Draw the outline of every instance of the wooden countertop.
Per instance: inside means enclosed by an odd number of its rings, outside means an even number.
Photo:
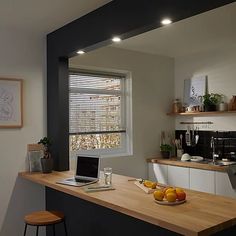
[[[113,174],[113,184],[116,190],[101,192],[85,193],[82,188],[57,184],[56,181],[66,178],[71,177],[72,172],[54,172],[50,174],[34,173],[23,172],[18,175],[33,182],[34,182],[57,190],[111,209],[159,226],[184,235],[196,236],[197,235],[208,235],[236,225],[236,200],[229,198],[214,195],[195,191],[186,190],[187,196],[187,202],[181,205],[175,206],[166,206],[155,204],[152,194],[147,194],[137,187],[132,181],[128,181],[129,177]]]
[[[152,163],[156,163],[170,165],[174,166],[185,167],[199,169],[215,171],[220,171],[225,172],[227,168],[226,166],[219,166],[194,162],[188,161],[181,161],[176,158],[165,159],[161,158],[150,158],[146,160],[148,161],[146,162]]]

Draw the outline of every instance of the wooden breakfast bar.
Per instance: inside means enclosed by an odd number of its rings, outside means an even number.
[[[165,235],[188,235],[192,236],[203,235],[236,235],[236,200],[230,198],[194,191],[186,190],[187,196],[187,202],[183,204],[174,206],[167,206],[159,205],[155,202],[152,194],[147,194],[137,187],[132,181],[128,181],[130,177],[113,174],[113,184],[115,190],[86,193],[82,187],[75,187],[58,184],[56,182],[62,179],[67,178],[72,176],[72,172],[54,172],[50,174],[22,172],[18,175],[30,181],[46,186],[46,210],[62,210],[65,214],[70,236],[78,236],[101,235],[105,236],[112,235],[146,235],[150,236]],[[63,230],[59,230],[59,235],[63,235]],[[47,236],[52,235],[48,228]]]

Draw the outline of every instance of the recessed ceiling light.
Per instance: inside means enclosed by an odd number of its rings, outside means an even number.
[[[114,42],[120,42],[121,40],[121,38],[117,37],[113,37],[112,40]]]
[[[161,23],[161,24],[166,25],[168,25],[172,23],[172,20],[168,18],[166,18],[162,20]]]
[[[81,55],[85,53],[83,50],[79,50],[80,51],[76,51],[78,52],[76,53]]]

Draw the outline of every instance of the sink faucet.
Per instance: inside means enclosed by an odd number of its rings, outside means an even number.
[[[211,137],[211,141],[210,145],[212,149],[212,152],[213,164],[217,163],[216,162],[216,158],[220,156],[219,155],[215,153],[215,141],[214,143],[215,138],[213,137]]]

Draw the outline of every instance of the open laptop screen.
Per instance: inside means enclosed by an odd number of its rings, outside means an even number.
[[[83,156],[78,156],[77,159],[77,165],[76,172],[76,176],[82,176],[92,178],[98,178],[99,168],[99,157]]]

